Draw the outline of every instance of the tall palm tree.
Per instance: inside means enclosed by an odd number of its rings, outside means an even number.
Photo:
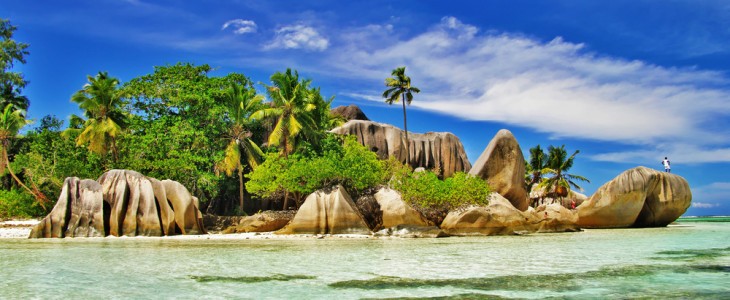
[[[37,200],[43,209],[45,209],[46,196],[36,189],[32,190],[21,181],[12,170],[9,159],[8,152],[11,142],[17,135],[21,128],[30,123],[30,121],[25,119],[25,112],[19,109],[15,109],[13,104],[7,103],[0,115],[0,145],[2,149],[2,157],[0,157],[0,173],[4,173],[5,169],[9,172],[12,178],[23,188],[36,197]]]
[[[529,162],[526,162],[526,173],[525,178],[528,192],[532,190],[532,188],[535,184],[539,184],[543,178],[543,171],[547,166],[548,156],[541,147],[542,146],[538,145],[529,149],[530,154],[530,158]]]
[[[119,80],[109,76],[107,72],[100,72],[94,77],[88,76],[88,83],[84,85],[82,89],[78,91],[71,97],[71,101],[78,104],[83,111],[86,118],[81,129],[70,129],[67,131],[78,131],[79,134],[76,139],[77,145],[80,146],[88,144],[89,151],[102,155],[106,155],[110,151],[115,162],[118,158],[118,151],[116,147],[116,140],[127,126],[127,117],[126,113],[122,111],[123,101],[123,91],[118,88]],[[71,118],[81,118],[76,115]]]
[[[263,157],[263,153],[259,147],[251,138],[250,124],[251,122],[250,115],[258,110],[263,100],[263,95],[257,95],[254,89],[247,89],[241,85],[233,83],[224,95],[224,101],[228,116],[232,124],[228,132],[227,138],[230,140],[226,149],[224,159],[218,164],[218,168],[230,176],[236,171],[239,179],[239,208],[243,212],[244,196],[244,183],[243,170],[247,166],[252,169],[258,166]],[[241,162],[245,161],[246,165]]]
[[[391,77],[385,79],[385,85],[389,88],[381,95],[386,99],[386,103],[391,105],[395,102],[402,101],[403,106],[404,124],[404,128],[406,140],[406,163],[410,165],[410,157],[408,133],[407,127],[406,104],[410,105],[413,99],[413,93],[419,93],[421,90],[416,87],[411,86],[411,81],[410,77],[405,75],[405,67],[399,67],[392,71]]]
[[[258,120],[269,118],[276,118],[274,129],[269,136],[268,145],[281,147],[283,155],[287,157],[293,151],[295,138],[303,132],[307,133],[317,127],[310,113],[317,107],[312,103],[311,91],[309,87],[311,80],[299,80],[298,72],[287,69],[285,73],[277,72],[271,76],[272,86],[267,86],[267,91],[271,101],[271,106],[256,111],[250,118]]]
[[[567,152],[565,149],[565,144],[560,147],[549,146],[548,151],[548,156],[547,167],[543,169],[543,173],[552,175],[540,184],[540,186],[545,188],[545,191],[552,191],[556,197],[567,197],[572,187],[582,191],[582,188],[574,181],[577,180],[590,182],[588,179],[582,176],[567,173],[573,165],[575,157],[579,152],[577,149],[570,157],[567,156]]]

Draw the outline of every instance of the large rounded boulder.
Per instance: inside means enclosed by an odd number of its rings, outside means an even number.
[[[509,200],[515,208],[524,211],[529,207],[529,201],[524,182],[525,166],[525,161],[520,147],[516,139],[510,131],[503,129],[497,133],[477,160],[469,172],[469,174],[477,176],[486,180],[494,191]]]
[[[433,226],[433,224],[424,218],[424,216],[405,202],[403,201],[400,193],[392,189],[386,188],[380,188],[374,196],[382,211],[382,228],[389,228],[399,226],[411,226],[418,227]]]
[[[626,171],[602,186],[586,201],[577,207],[578,215],[577,225],[587,228],[654,227],[660,227],[668,225],[682,215],[690,205],[692,197],[688,182],[680,176],[643,167],[638,167]]]
[[[299,209],[294,217],[287,226],[275,233],[280,234],[371,234],[371,231],[349,195],[341,185],[328,190],[319,190],[309,195]]]
[[[135,236],[156,236],[180,234],[200,234],[205,232],[197,198],[193,197],[182,184],[169,180],[159,181],[130,170],[112,170],[103,174],[98,181],[90,180],[80,180],[74,177],[66,179],[59,199],[50,214],[33,228],[29,238],[70,237]]]

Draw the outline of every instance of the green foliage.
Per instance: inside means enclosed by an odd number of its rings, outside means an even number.
[[[12,104],[14,109],[23,110],[28,110],[29,102],[25,96],[21,96],[21,90],[28,84],[22,73],[11,71],[16,63],[26,64],[25,56],[30,53],[26,50],[29,46],[27,43],[20,43],[12,39],[17,28],[11,24],[9,20],[5,19],[0,19],[0,108],[4,108],[8,104]]]
[[[268,154],[264,163],[246,176],[250,181],[246,184],[249,191],[262,197],[269,197],[279,193],[290,193],[297,201],[301,201],[303,197],[319,189],[340,184],[349,192],[356,195],[366,189],[383,183],[385,171],[383,162],[378,160],[377,155],[358,143],[354,137],[345,137],[342,144],[333,142],[339,138],[331,135],[322,142],[325,146],[322,153],[310,152],[305,154],[297,153],[284,157],[272,153]]]
[[[543,196],[555,198],[567,196],[572,188],[583,190],[575,181],[580,181],[591,182],[583,176],[568,173],[574,162],[575,158],[579,151],[578,149],[569,157],[564,144],[560,147],[549,146],[546,154],[538,144],[536,147],[530,148],[530,156],[529,163],[526,163],[525,181],[529,192],[534,184],[538,184],[539,187],[544,189]],[[537,204],[536,200],[533,204]]]
[[[397,174],[391,179],[390,184],[392,188],[399,191],[406,202],[414,206],[422,208],[445,208],[449,209],[471,204],[478,205],[488,205],[488,196],[491,192],[487,183],[480,178],[461,172],[457,172],[453,176],[443,180],[439,180],[437,174],[431,171],[417,172],[405,172],[401,169],[397,169]]]
[[[0,190],[0,219],[5,218],[27,218],[40,216],[44,214],[45,212],[35,200],[33,196],[22,191],[16,190]]]

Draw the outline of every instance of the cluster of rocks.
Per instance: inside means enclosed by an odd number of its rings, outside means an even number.
[[[31,230],[30,238],[96,237],[113,236],[155,236],[185,234],[198,234],[205,233],[198,201],[182,184],[171,180],[159,180],[145,176],[137,172],[128,170],[111,170],[100,177],[98,181],[73,177],[65,179],[61,193],[52,211]]]
[[[309,195],[297,211],[266,211],[252,216],[222,220],[231,225],[223,233],[260,232],[274,232],[282,234],[373,234],[377,236],[436,237],[452,235],[502,235],[544,232],[569,232],[587,228],[655,227],[668,225],[682,215],[690,205],[692,195],[687,181],[680,176],[642,167],[628,170],[602,186],[590,198],[576,192],[569,195],[572,206],[554,202],[530,207],[530,196],[524,183],[525,160],[518,142],[509,130],[499,130],[472,167],[468,161],[463,146],[457,137],[449,133],[409,134],[408,142],[403,132],[394,126],[369,121],[358,107],[343,107],[332,112],[351,120],[331,132],[355,135],[358,141],[375,152],[383,159],[394,157],[412,166],[438,170],[444,179],[460,171],[486,180],[493,189],[488,205],[462,207],[451,210],[439,224],[434,224],[403,200],[398,192],[384,187],[356,201],[340,186],[318,191]],[[73,237],[193,234],[206,233],[198,202],[180,183],[168,180],[159,181],[129,170],[113,170],[102,175],[98,181],[67,178],[54,210],[32,230],[30,237]],[[405,142],[410,143],[410,155],[405,154]],[[221,223],[220,218],[210,218],[211,223]]]

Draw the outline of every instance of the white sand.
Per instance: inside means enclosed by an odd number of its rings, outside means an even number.
[[[0,238],[28,238],[28,237],[33,226],[34,226],[40,222],[40,220],[30,219],[32,220],[12,220],[4,221],[0,222]]]
[[[180,235],[161,237],[147,237],[143,236],[137,237],[116,237],[110,236],[105,238],[114,239],[160,239],[183,240],[243,240],[252,239],[261,240],[265,239],[280,240],[324,239],[364,239],[373,238],[373,236],[367,235],[346,234],[338,235],[307,235],[303,234],[279,235],[272,232],[265,232],[261,233],[247,233],[225,234]],[[32,227],[39,223],[39,220],[11,220],[0,222],[0,238],[28,238]]]

